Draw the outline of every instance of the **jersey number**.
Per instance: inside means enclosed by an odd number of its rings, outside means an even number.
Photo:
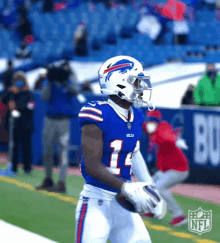
[[[110,162],[110,166],[108,167],[111,171],[112,173],[116,175],[120,175],[121,173],[121,169],[118,165],[119,161],[120,153],[122,150],[123,144],[123,140],[120,140],[119,139],[112,141],[110,144],[110,148],[114,149],[113,150],[112,154],[111,152]],[[134,148],[133,152],[129,152],[126,157],[124,162],[124,166],[130,168],[130,174],[131,176],[131,171],[132,159],[133,153],[138,150],[140,145],[140,141],[138,140],[137,140],[135,148]]]

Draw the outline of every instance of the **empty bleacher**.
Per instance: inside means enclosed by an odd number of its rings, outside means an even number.
[[[140,12],[132,6],[106,9],[104,4],[100,3],[93,5],[84,2],[77,6],[60,11],[56,11],[52,13],[45,13],[41,12],[41,3],[33,4],[28,16],[32,24],[32,28],[35,36],[35,42],[29,45],[32,51],[34,60],[40,64],[46,64],[47,62],[62,59],[65,55],[75,59],[91,61],[103,61],[107,58],[116,55],[130,55],[138,59],[145,64],[160,64],[172,59],[180,59],[187,62],[211,62],[220,60],[218,47],[211,51],[204,47],[211,46],[220,46],[220,23],[216,19],[216,12],[205,9],[195,11],[195,23],[189,23],[190,31],[188,39],[188,44],[184,46],[174,46],[173,41],[172,22],[169,22],[168,26],[170,30],[165,34],[165,44],[157,46],[153,44],[151,40],[148,36],[139,34],[136,30],[136,26],[140,18]],[[89,56],[85,58],[75,57],[73,53],[73,34],[77,26],[80,21],[85,21],[87,25],[89,36]],[[13,58],[16,49],[19,45],[19,39],[17,38],[14,30],[10,30],[0,29],[0,49],[1,57]],[[97,51],[92,50],[91,43],[96,38],[102,46],[102,50]],[[109,33],[115,38],[116,43],[111,45],[105,42]]]

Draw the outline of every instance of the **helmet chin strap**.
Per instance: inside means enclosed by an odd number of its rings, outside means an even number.
[[[143,103],[143,102],[136,100],[133,102],[133,104],[135,108],[139,108],[142,107]]]
[[[134,107],[139,108],[143,106],[143,104],[146,104],[148,106],[148,110],[151,111],[155,110],[155,106],[152,101],[150,102],[151,101],[147,102],[139,99],[139,97],[135,98],[137,99],[134,99],[133,103]]]
[[[148,106],[148,110],[151,111],[155,110],[155,104],[154,106],[153,102],[146,102],[142,100],[135,100],[134,99],[133,104],[135,108],[139,108],[143,106],[143,103],[147,105]]]
[[[153,111],[155,108],[155,104],[154,106],[153,102],[147,102],[141,99],[140,98],[140,94],[136,93],[133,93],[132,96],[133,100],[129,102],[132,102],[135,108],[139,108],[143,106],[143,104],[146,104],[148,106],[148,110]]]
[[[153,102],[149,102],[148,105],[148,110],[151,111],[155,110],[155,104],[154,106]]]

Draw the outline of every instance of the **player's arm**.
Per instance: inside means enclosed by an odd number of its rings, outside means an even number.
[[[158,139],[157,137],[157,142],[158,142],[162,144],[171,144],[180,148],[183,149],[187,150],[188,148],[188,147],[184,139],[180,138],[177,137],[169,126],[165,125],[162,127],[160,127],[159,134]]]
[[[86,171],[88,175],[92,177],[97,179],[103,183],[115,189],[120,191],[122,187],[123,183],[123,181],[115,176],[110,172],[106,169],[106,167],[102,164],[103,148],[103,134],[101,129],[97,126],[93,124],[87,124],[82,127],[82,149],[84,157]]]
[[[153,181],[151,176],[147,167],[144,159],[139,149],[138,151],[133,154],[132,165],[132,171],[136,178],[141,182],[145,182],[152,186],[153,182]]]
[[[145,182],[149,185],[152,185],[157,194],[160,195],[159,193],[159,191],[154,187],[154,183],[152,178],[149,172],[140,150],[138,150],[138,151],[134,153],[133,158],[132,165],[132,169],[133,173],[137,179],[141,182]],[[160,200],[161,199],[157,206],[155,208],[151,209],[151,212],[153,212],[155,218],[160,219],[164,217],[166,210],[166,205],[164,201],[160,196]]]

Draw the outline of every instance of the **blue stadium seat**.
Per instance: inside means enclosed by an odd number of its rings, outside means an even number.
[[[205,49],[203,45],[186,45],[184,48],[187,53],[187,51],[192,52],[203,52]]]
[[[140,19],[140,14],[138,12],[134,12],[132,13],[129,15],[128,15],[127,19],[127,23],[129,27],[132,27],[130,28],[134,31],[136,28],[136,26],[138,22]]]
[[[39,30],[36,34],[36,35],[40,41],[46,41],[51,38],[52,34],[53,33],[49,32],[45,29],[39,29]]]
[[[205,57],[185,57],[184,60],[185,62],[190,63],[195,63],[193,62],[197,63],[206,62],[207,61]]]
[[[43,1],[39,1],[36,3],[32,3],[31,7],[31,11],[34,12],[38,12],[42,11],[42,9]]]
[[[152,45],[152,41],[148,35],[140,34],[136,34],[132,40],[134,40],[134,42],[136,41],[138,45],[142,45],[143,48],[147,47]]]
[[[95,12],[105,12],[106,11],[104,3],[97,3],[95,6]]]
[[[55,19],[53,14],[51,13],[45,13],[42,17],[42,22],[43,22],[48,25],[51,25],[55,23]]]
[[[165,44],[172,44],[174,39],[174,35],[173,32],[170,31],[169,33],[165,34],[164,39]]]
[[[215,13],[206,9],[197,10],[195,23],[189,23],[190,28],[189,39],[190,45],[178,47],[173,45],[173,35],[172,31],[165,34],[165,46],[155,46],[150,38],[146,35],[141,35],[135,31],[136,25],[140,17],[140,13],[132,6],[106,9],[103,3],[99,3],[91,4],[87,2],[83,2],[79,7],[73,8],[69,8],[63,11],[59,11],[51,13],[43,13],[41,10],[42,4],[32,4],[32,11],[28,15],[32,23],[33,30],[35,35],[41,42],[35,43],[29,46],[34,52],[35,58],[40,60],[40,52],[43,60],[54,60],[62,57],[62,55],[70,53],[69,58],[73,55],[72,50],[72,39],[76,28],[80,21],[86,21],[89,34],[89,47],[95,39],[105,48],[99,52],[95,51],[90,53],[93,55],[86,60],[104,60],[109,57],[116,54],[122,54],[131,55],[146,63],[155,64],[165,62],[167,58],[184,58],[188,61],[201,61],[214,59],[219,61],[218,54],[209,52],[205,58],[199,57],[194,57],[190,58],[185,56],[186,52],[206,52],[204,46],[216,45],[220,45],[220,22],[215,22]],[[10,56],[14,54],[16,41],[12,33],[5,30],[0,30],[0,51],[6,56]],[[113,29],[116,34],[116,39],[118,44],[113,46],[104,44],[107,36]],[[125,30],[132,34],[130,39],[123,39],[119,37],[122,30]],[[173,24],[171,21],[167,23],[171,30],[173,29]],[[71,3],[72,0],[67,0]]]
[[[81,20],[81,16],[78,14],[76,13],[78,12],[72,11],[67,13],[68,17],[69,20],[71,24],[78,24]]]

